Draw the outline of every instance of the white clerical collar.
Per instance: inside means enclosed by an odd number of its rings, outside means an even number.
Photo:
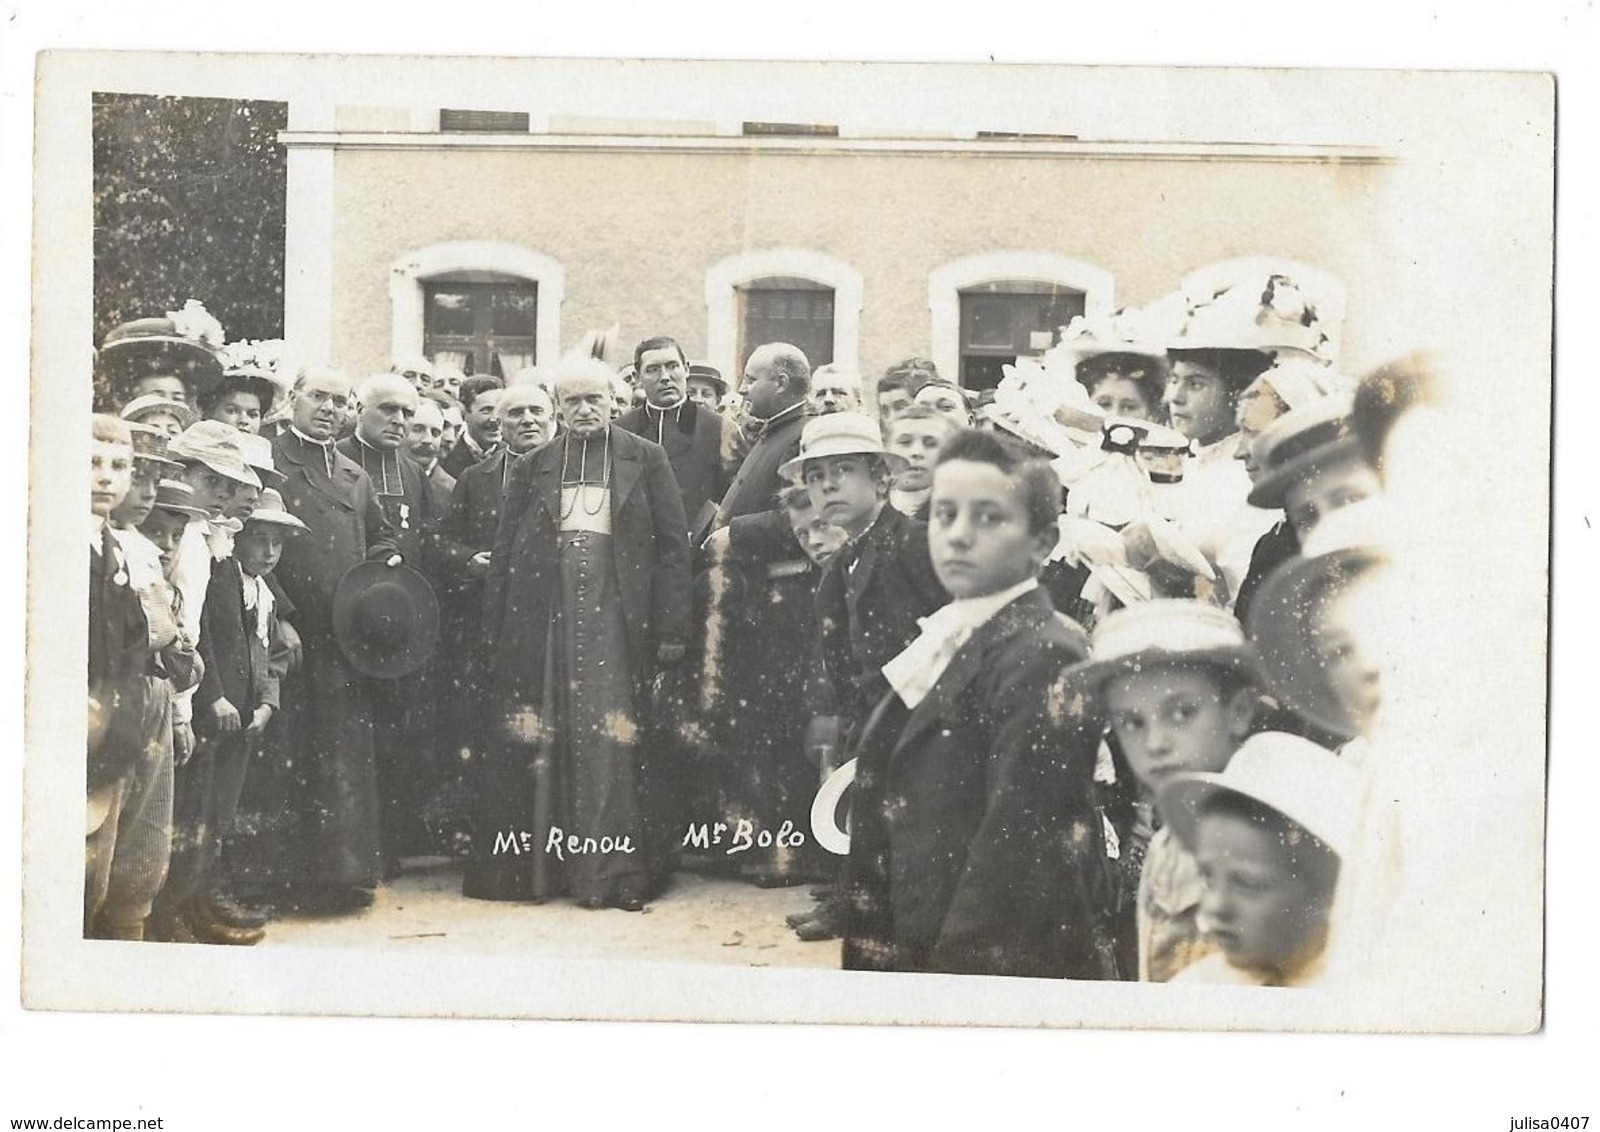
[[[90,549],[96,553],[101,553],[103,549],[103,538],[107,525],[107,519],[102,517],[91,514]]]
[[[333,441],[331,438],[326,440],[318,440],[311,437],[291,424],[290,431],[304,443],[326,449],[332,445]]]
[[[1030,577],[1007,589],[979,597],[954,600],[927,617],[918,620],[923,631],[900,653],[882,667],[883,675],[909,708],[915,708],[935,685],[950,662],[975,632],[1013,601],[1038,587],[1037,577]]]

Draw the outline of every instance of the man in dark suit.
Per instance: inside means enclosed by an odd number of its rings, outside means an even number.
[[[303,649],[303,665],[294,695],[285,694],[285,746],[291,766],[290,805],[304,827],[292,833],[283,851],[290,856],[288,881],[302,901],[332,910],[352,910],[369,904],[382,871],[379,793],[366,681],[348,665],[332,631],[332,595],[345,571],[366,558],[400,562],[393,534],[366,472],[335,448],[334,437],[353,400],[351,380],[337,369],[313,368],[302,373],[296,383],[289,426],[273,440],[275,466],[288,478],[280,488],[288,510],[308,526],[308,532],[287,544],[275,575],[293,606]]]
[[[755,438],[719,505],[712,531],[725,527],[734,517],[759,512],[772,512],[775,531],[781,531],[786,521],[777,503],[777,495],[784,483],[777,469],[798,454],[801,434],[806,419],[811,370],[803,351],[788,343],[770,343],[757,347],[747,361],[740,389],[750,421],[759,427]]]
[[[845,968],[1091,979],[1116,977],[1110,942],[1101,920],[1111,878],[1092,780],[1098,733],[1064,691],[1063,672],[1088,654],[1083,630],[1057,615],[1037,581],[1038,570],[1056,543],[1059,484],[1049,465],[1016,454],[990,435],[966,430],[949,441],[935,473],[929,544],[934,567],[955,600],[924,620],[922,633],[882,669],[893,690],[876,706],[857,749],[858,764],[846,890]]]
[[[481,642],[483,615],[483,587],[498,525],[503,494],[510,469],[517,459],[552,439],[555,426],[554,402],[547,391],[538,384],[519,383],[506,390],[502,402],[505,443],[486,459],[467,468],[457,480],[435,544],[441,616],[440,665],[445,696],[443,714],[448,749],[459,764],[481,754],[483,746],[482,721],[483,681]]]
[[[455,444],[442,459],[442,465],[449,474],[458,478],[467,468],[491,455],[500,444],[500,401],[504,388],[504,381],[489,374],[475,374],[461,382],[459,397],[465,424]]]
[[[410,424],[405,450],[421,469],[430,492],[433,514],[442,519],[447,512],[456,480],[441,465],[441,449],[445,428],[444,411],[447,399],[443,395],[430,390],[420,394],[416,410]]]
[[[609,424],[613,373],[602,361],[568,357],[554,367],[557,403],[567,429],[561,438],[512,463],[485,587],[484,648],[490,660],[490,736],[480,782],[477,838],[463,892],[484,899],[537,900],[567,894],[585,906],[639,910],[665,880],[647,783],[647,692],[658,667],[682,659],[690,609],[689,545],[680,494],[662,447]]]
[[[684,509],[694,533],[708,531],[714,510],[726,492],[736,460],[737,429],[709,407],[695,403],[687,397],[688,362],[679,344],[671,337],[657,336],[640,341],[634,353],[636,381],[645,393],[645,403],[623,414],[616,422],[620,427],[660,444],[665,449],[681,492]]]
[[[370,687],[380,792],[383,802],[383,839],[387,874],[395,874],[401,857],[425,855],[438,850],[423,823],[422,807],[442,789],[446,755],[441,746],[437,717],[440,694],[436,669],[430,664],[403,678],[373,680]],[[336,444],[336,451],[359,464],[367,474],[402,557],[438,588],[433,544],[442,518],[425,475],[406,449],[420,398],[410,382],[398,374],[376,374],[361,380],[356,390],[356,433]]]

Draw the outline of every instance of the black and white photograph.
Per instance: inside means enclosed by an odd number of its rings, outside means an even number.
[[[21,796],[20,1000],[28,1012],[197,1015],[497,1019],[1218,1031],[1534,1035],[1547,1024],[1547,820],[1555,332],[1556,80],[1538,71],[1225,67],[50,50],[35,57],[26,718]],[[72,533],[84,458],[91,474],[89,555]]]

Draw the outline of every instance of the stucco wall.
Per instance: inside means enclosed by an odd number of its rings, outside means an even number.
[[[1344,361],[1353,369],[1379,360],[1362,337],[1363,310],[1395,267],[1386,249],[1381,190],[1390,169],[1376,164],[1087,157],[992,158],[980,155],[564,152],[412,149],[338,151],[334,163],[333,362],[358,371],[388,366],[391,337],[390,268],[407,251],[448,240],[492,240],[516,243],[559,260],[567,271],[561,335],[564,348],[589,328],[620,322],[624,341],[668,331],[699,355],[706,347],[705,271],[726,255],[790,245],[826,253],[854,265],[865,278],[859,362],[871,374],[900,356],[929,350],[928,277],[935,268],[959,257],[1011,249],[1046,251],[1094,264],[1114,275],[1116,305],[1144,302],[1175,286],[1187,271],[1221,259],[1265,253],[1318,265],[1345,280],[1349,295]]]

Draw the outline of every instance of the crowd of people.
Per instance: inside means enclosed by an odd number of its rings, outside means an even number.
[[[231,348],[201,304],[119,326],[97,358],[109,402],[92,420],[85,936],[250,946],[283,914],[357,915],[385,882],[423,861],[461,857],[466,898],[640,911],[685,869],[764,886],[809,885],[815,905],[789,919],[801,940],[840,940],[847,969],[1310,986],[1337,974],[1340,938],[1380,932],[1399,857],[1392,814],[1371,788],[1381,693],[1372,643],[1351,612],[1386,561],[1374,535],[1388,429],[1430,390],[1425,361],[1409,357],[1354,380],[1340,372],[1315,300],[1276,274],[1064,326],[1041,358],[1019,358],[995,389],[974,392],[915,356],[870,381],[845,361],[818,366],[787,342],[756,345],[734,385],[662,334],[618,358],[613,334],[592,334],[561,359],[502,378],[419,357],[359,378],[325,365],[284,369]]]

